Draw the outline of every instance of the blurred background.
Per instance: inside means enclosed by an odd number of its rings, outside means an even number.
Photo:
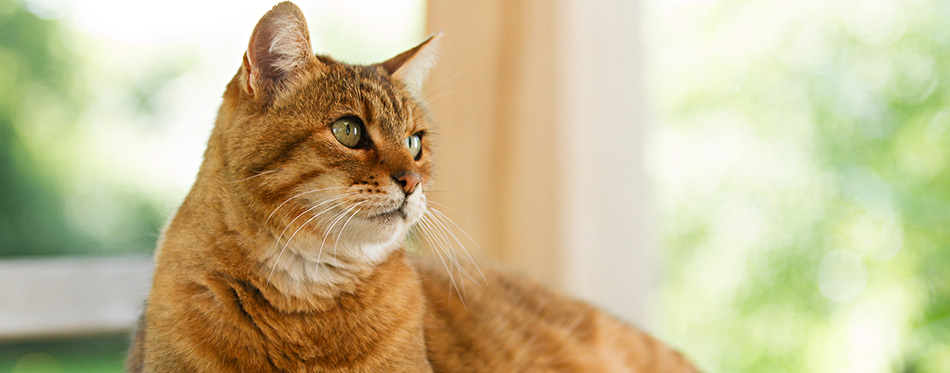
[[[378,62],[409,48],[436,30],[444,30],[443,54],[426,87],[438,130],[438,173],[429,197],[471,236],[467,250],[593,303],[667,340],[708,372],[949,372],[950,368],[950,31],[950,3],[938,0],[789,1],[785,0],[698,0],[486,1],[410,0],[330,2],[298,0],[309,22],[315,50],[354,63]],[[224,87],[238,67],[252,27],[274,2],[173,1],[142,3],[100,0],[0,0],[0,372],[120,372],[130,331],[148,287],[150,255],[160,228],[192,184]]]

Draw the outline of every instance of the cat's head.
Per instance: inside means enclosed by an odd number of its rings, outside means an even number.
[[[221,158],[219,174],[227,175],[226,187],[254,225],[276,241],[277,252],[286,247],[309,259],[340,257],[371,260],[401,240],[411,226],[420,219],[426,209],[425,192],[432,168],[428,119],[418,91],[435,54],[437,34],[420,45],[384,62],[365,66],[351,65],[312,53],[308,29],[301,11],[293,3],[283,2],[262,17],[253,32],[241,67],[228,87],[212,139],[225,145],[205,156]]]

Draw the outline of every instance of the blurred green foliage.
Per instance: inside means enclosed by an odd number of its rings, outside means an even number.
[[[78,255],[141,252],[152,252],[161,217],[153,202],[134,191],[124,190],[104,180],[90,187],[98,192],[76,196],[74,170],[87,159],[70,146],[82,131],[76,119],[81,115],[89,100],[82,69],[82,56],[69,46],[75,41],[59,21],[41,18],[23,7],[23,3],[15,0],[0,0],[0,140],[0,257],[55,255]],[[127,334],[41,341],[0,342],[0,372],[94,372],[121,371],[129,340]],[[103,201],[112,202],[107,211],[119,216],[103,216],[93,208],[84,210],[83,206],[101,207]],[[112,224],[106,229],[88,229],[101,221],[118,219],[122,224]],[[106,194],[114,198],[87,198]],[[102,179],[94,175],[86,175],[93,179]]]
[[[123,371],[125,358],[128,346],[128,337],[124,335],[117,336],[95,336],[47,341],[0,342],[0,372],[21,373],[92,373],[119,372]]]
[[[0,26],[4,31],[0,37],[0,139],[0,176],[0,234],[0,253],[6,254],[46,252],[55,247],[82,246],[90,244],[85,238],[70,231],[61,211],[62,204],[55,186],[55,180],[49,175],[44,173],[18,133],[21,108],[34,87],[55,93],[53,97],[60,109],[76,113],[75,99],[68,97],[70,90],[66,61],[54,51],[64,49],[51,43],[55,40],[56,26],[54,22],[42,20],[23,9],[11,0],[4,0],[0,14]]]
[[[82,112],[85,105],[84,76],[78,72],[81,57],[70,48],[71,39],[56,20],[42,19],[24,8],[20,1],[0,0],[0,66],[0,257],[6,256],[146,252],[152,249],[161,217],[154,203],[134,192],[118,189],[106,182],[88,187],[101,193],[119,196],[110,200],[109,214],[122,216],[96,216],[96,209],[84,209],[83,205],[104,206],[104,201],[74,195],[72,171],[85,160],[83,154],[76,154],[70,146],[79,130],[76,119]],[[122,222],[97,231],[88,227],[117,219]]]
[[[656,0],[647,4],[648,78],[658,125],[650,149],[650,167],[655,179],[665,263],[660,310],[663,334],[710,372],[950,372],[950,27],[950,2],[940,0],[803,2],[730,0],[694,2]]]

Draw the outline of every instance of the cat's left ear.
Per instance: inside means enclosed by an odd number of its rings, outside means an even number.
[[[280,87],[302,70],[305,65],[314,58],[311,48],[309,31],[302,11],[291,2],[285,1],[276,5],[262,17],[254,29],[243,62],[246,92],[257,95],[267,94]]]
[[[434,64],[439,52],[439,41],[442,36],[442,32],[437,32],[415,47],[404,52],[380,64],[392,77],[404,83],[410,91],[415,94],[421,94],[422,90],[422,86],[428,75],[428,71]]]

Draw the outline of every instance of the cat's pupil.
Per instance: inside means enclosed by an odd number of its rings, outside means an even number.
[[[333,134],[340,143],[348,147],[353,148],[357,147],[359,145],[362,134],[362,127],[358,119],[352,118],[340,118],[331,125],[331,130]]]

